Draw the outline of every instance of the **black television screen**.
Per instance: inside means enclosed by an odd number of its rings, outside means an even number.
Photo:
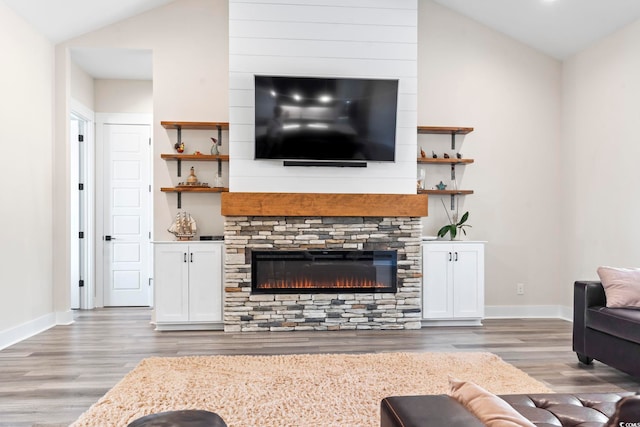
[[[341,78],[287,77],[281,76],[261,76],[255,75],[255,159],[348,160],[395,161],[395,142],[398,80]]]

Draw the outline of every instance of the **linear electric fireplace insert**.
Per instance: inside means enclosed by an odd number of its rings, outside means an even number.
[[[395,293],[397,289],[397,252],[382,250],[365,251],[357,250],[291,250],[261,251],[252,251],[251,277],[252,293],[320,293],[343,292],[388,292]]]

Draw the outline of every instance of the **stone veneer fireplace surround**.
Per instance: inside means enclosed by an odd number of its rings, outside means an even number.
[[[334,330],[373,329],[418,329],[421,325],[421,255],[420,250],[421,222],[419,217],[277,217],[248,216],[244,217],[225,217],[225,275],[224,298],[224,329],[229,332],[250,331]],[[313,249],[397,250],[397,293],[344,293],[294,294],[251,294],[251,249],[287,250]]]

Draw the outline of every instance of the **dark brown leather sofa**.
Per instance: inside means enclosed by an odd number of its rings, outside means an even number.
[[[635,394],[630,392],[622,393],[554,394],[525,394],[501,395],[500,397],[508,403],[522,415],[538,427],[604,427],[616,409],[616,404],[621,398]],[[454,399],[446,395],[424,395],[422,396],[397,396],[384,398],[381,403],[381,427],[484,427],[483,423]],[[628,421],[636,421],[640,423],[640,414],[633,414]]]
[[[640,309],[607,308],[605,291],[600,281],[577,281],[574,285],[573,349],[582,363],[589,364],[595,359],[634,376],[640,377]],[[538,427],[564,426],[579,427],[604,427],[615,411],[616,402],[625,396],[633,396],[632,392],[619,393],[608,393],[505,395],[499,396]],[[459,427],[482,427],[483,423],[454,399],[446,395],[425,395],[421,396],[397,396],[384,398],[381,403],[381,427],[423,427],[436,426]],[[640,426],[640,408],[636,402],[629,424]]]
[[[636,377],[640,377],[640,309],[606,308],[606,296],[601,282],[595,281],[576,281],[574,285],[574,312],[573,335],[573,349],[582,363],[591,364],[594,359]]]

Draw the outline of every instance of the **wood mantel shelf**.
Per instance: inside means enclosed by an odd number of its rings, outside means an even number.
[[[230,192],[221,194],[221,212],[223,216],[322,216],[345,217],[423,217],[428,215],[428,200],[426,194],[342,194],[320,193],[263,193]]]

